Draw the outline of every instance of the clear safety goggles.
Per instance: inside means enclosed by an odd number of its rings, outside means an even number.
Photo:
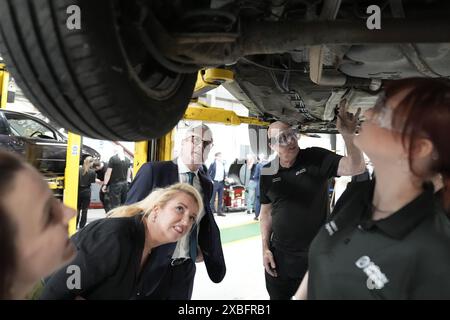
[[[371,110],[372,112],[371,116],[366,119],[368,121],[376,125],[381,128],[387,129],[393,131],[401,132],[402,129],[393,126],[393,118],[394,110],[386,104],[386,97],[383,92],[379,97],[375,105]]]
[[[293,141],[297,142],[299,139],[300,135],[294,128],[290,128],[283,131],[277,135],[271,138],[271,144],[274,145],[286,146],[290,144]]]

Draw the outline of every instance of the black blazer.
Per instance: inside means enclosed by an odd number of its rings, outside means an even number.
[[[137,299],[142,298],[151,293],[159,282],[159,277],[154,276],[165,271],[156,263],[151,254],[139,274],[139,270],[145,239],[145,230],[141,215],[129,218],[112,218],[100,219],[89,224],[74,235],[71,239],[79,251],[75,259],[48,278],[40,299],[47,300],[73,299],[77,296],[81,296],[86,299]],[[66,282],[75,283],[71,277],[75,276],[75,272],[67,267],[74,266],[79,267],[80,283],[80,288],[69,289]]]
[[[200,227],[198,239],[198,243],[202,252],[209,277],[213,282],[218,283],[223,280],[226,272],[226,268],[222,248],[219,229],[216,223],[209,203],[212,196],[213,185],[203,165],[199,170],[198,175],[203,192],[203,198],[205,214],[200,222]],[[179,182],[178,167],[176,161],[148,162],[141,167],[136,176],[131,186],[127,197],[126,204],[131,204],[143,199],[155,188],[165,187]],[[153,250],[152,254],[158,262],[167,267],[175,249],[176,243],[161,246]]]

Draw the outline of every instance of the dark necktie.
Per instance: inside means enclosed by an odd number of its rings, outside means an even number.
[[[192,172],[188,172],[186,173],[188,178],[188,183],[193,186],[193,182],[195,175],[196,174]]]
[[[194,223],[190,236],[190,256],[193,262],[195,263],[197,255],[197,225],[198,224]],[[187,172],[188,179],[188,183],[193,186],[193,182],[195,175],[195,173],[191,172]]]

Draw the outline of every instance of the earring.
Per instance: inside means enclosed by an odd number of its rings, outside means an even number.
[[[152,221],[154,224],[155,222],[157,217],[156,213],[154,216],[153,214]]]

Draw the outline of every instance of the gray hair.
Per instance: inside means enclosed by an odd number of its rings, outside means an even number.
[[[198,136],[202,138],[203,140],[208,141],[213,141],[212,131],[211,130],[207,125],[203,124],[198,124],[200,125],[194,125],[189,127],[186,131],[183,138],[187,138],[191,136]]]

